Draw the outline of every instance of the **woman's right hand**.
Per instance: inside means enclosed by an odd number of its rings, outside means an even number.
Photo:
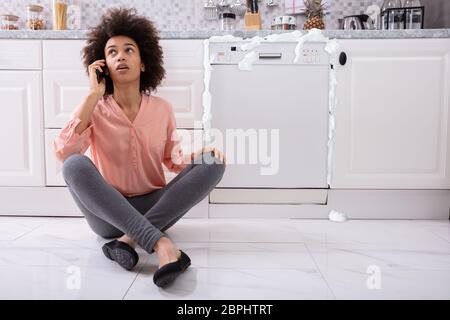
[[[99,84],[97,77],[96,71],[97,69],[100,73],[104,72],[102,68],[106,66],[106,63],[104,59],[100,59],[102,60],[97,60],[92,63],[92,64],[88,66],[89,77],[90,87],[90,92],[95,95],[100,99],[104,94],[106,88],[105,77],[103,77]]]

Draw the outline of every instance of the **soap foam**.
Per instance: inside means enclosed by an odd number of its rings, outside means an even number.
[[[345,222],[347,219],[347,217],[345,213],[340,212],[333,210],[331,210],[329,214],[329,220],[335,222]]]

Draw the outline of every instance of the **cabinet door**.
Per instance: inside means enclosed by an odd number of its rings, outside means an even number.
[[[67,123],[73,110],[78,106],[84,96],[88,93],[89,85],[88,79],[81,60],[81,50],[85,44],[85,40],[43,40],[44,75],[45,123],[45,128],[61,128]],[[164,52],[164,66],[166,70],[166,77],[153,95],[160,96],[171,102],[174,108],[175,117],[179,128],[202,128],[201,120],[203,109],[202,102],[203,86],[203,40],[161,40],[160,44]]]
[[[44,83],[45,127],[48,128],[61,128],[65,126],[70,119],[72,113],[75,109],[89,92],[89,81],[87,76],[83,70],[43,70],[43,77]]]
[[[44,186],[43,143],[43,137],[41,89],[41,72],[37,71],[0,71],[0,95],[2,103],[2,115],[0,118],[0,138],[2,151],[0,161],[0,186]]]
[[[403,40],[341,40],[342,50],[347,56],[346,65],[336,65],[338,83],[337,94],[335,149],[331,188],[414,189],[450,189],[449,123],[450,63],[450,39],[405,39]]]
[[[204,90],[203,67],[203,59],[204,53],[203,40],[198,39],[164,39],[159,42],[164,52],[164,64],[166,71],[166,77],[155,94],[164,98],[173,104],[177,125],[180,128],[202,128],[202,116],[203,112],[202,99],[202,95]]]
[[[202,102],[202,96],[204,88],[203,81],[203,70],[198,68],[199,69],[180,68],[182,69],[166,69],[167,76],[163,81],[161,85],[154,94],[163,98],[170,102],[173,106],[177,127],[182,128],[197,128],[199,129],[203,127],[201,119],[203,111]]]

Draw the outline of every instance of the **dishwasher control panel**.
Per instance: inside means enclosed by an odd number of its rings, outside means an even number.
[[[250,42],[240,41],[242,42],[210,42],[209,46],[209,56],[211,64],[238,64],[245,59],[249,59],[252,64],[283,64],[320,65],[329,64],[329,56],[325,49],[325,42],[305,42],[300,49],[298,61],[294,63],[296,56],[295,50],[298,42],[263,42],[253,47]]]
[[[303,48],[300,54],[301,56],[300,60],[306,64],[311,64],[320,63],[321,61],[321,50],[320,50],[316,48]]]

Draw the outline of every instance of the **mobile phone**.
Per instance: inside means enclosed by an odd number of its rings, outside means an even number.
[[[100,83],[104,76],[104,71],[103,73],[96,69],[95,72],[96,70],[96,74],[98,83]]]
[[[98,83],[100,83],[102,79],[106,77],[106,73],[104,73],[108,70],[107,69],[106,67],[102,67],[103,72],[100,72],[100,71],[96,69],[96,74]]]

